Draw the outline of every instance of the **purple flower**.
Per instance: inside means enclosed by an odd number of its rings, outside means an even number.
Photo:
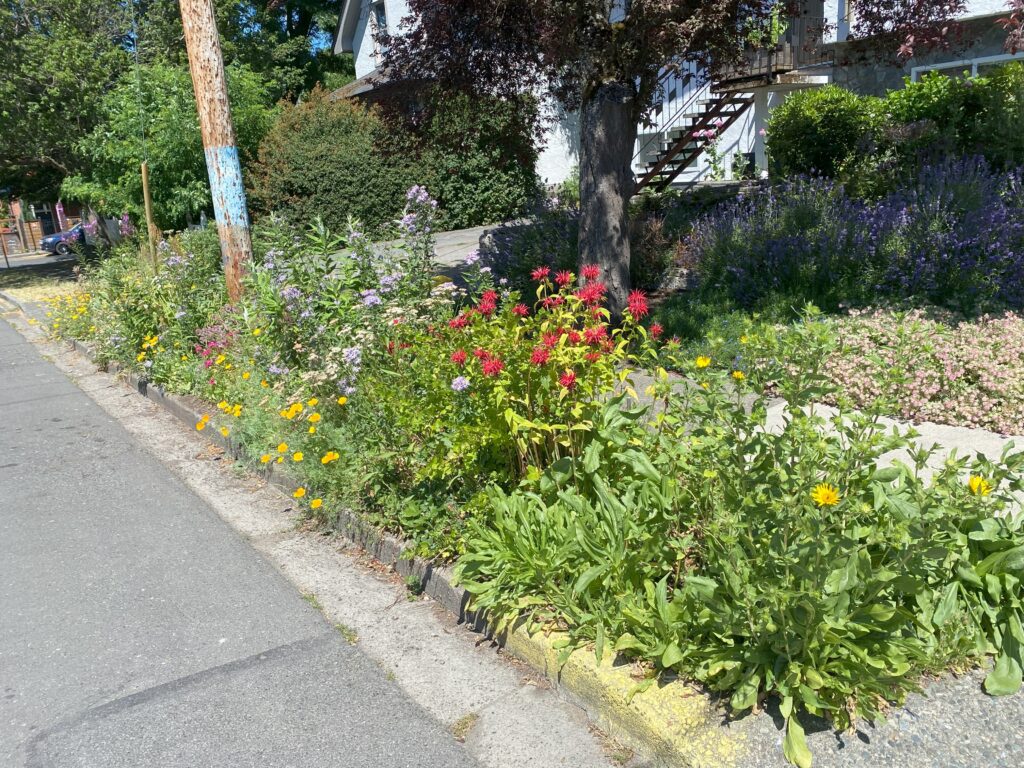
[[[382,300],[375,289],[368,289],[361,292],[363,306],[374,306],[382,304]]]
[[[456,392],[462,392],[470,387],[470,383],[469,379],[463,376],[459,376],[451,381],[451,389]]]
[[[361,347],[350,347],[343,350],[342,355],[343,360],[350,366],[357,369],[361,363]]]
[[[478,262],[480,258],[480,254],[479,250],[474,250],[468,254],[465,258],[465,265],[472,265]]]

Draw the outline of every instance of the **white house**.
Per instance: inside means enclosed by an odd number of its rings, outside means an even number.
[[[649,123],[640,126],[633,165],[639,185],[657,187],[708,179],[718,170],[728,178],[766,167],[763,131],[772,109],[795,91],[835,82],[859,92],[881,94],[901,86],[905,75],[915,80],[928,70],[977,74],[1012,58],[1024,58],[1024,51],[1012,56],[1003,50],[1004,33],[994,22],[1005,11],[1007,0],[970,0],[962,20],[968,32],[965,46],[912,58],[902,65],[882,64],[864,53],[864,42],[851,39],[853,19],[849,0],[804,0],[801,13],[788,19],[774,48],[749,51],[743,66],[718,73],[714,79],[686,77],[687,71],[671,72],[667,67]],[[354,53],[357,82],[348,93],[359,96],[386,81],[379,69],[382,54],[374,38],[379,29],[398,35],[400,21],[410,13],[405,0],[343,0],[334,47],[335,53]],[[575,115],[560,112],[547,130],[545,146],[538,161],[538,175],[551,185],[568,177],[578,162],[578,122]]]

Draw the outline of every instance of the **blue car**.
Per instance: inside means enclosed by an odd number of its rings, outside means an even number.
[[[77,224],[70,229],[47,236],[40,240],[40,245],[41,249],[50,253],[54,253],[62,255],[70,254],[75,243],[85,245],[85,236],[82,224]]]

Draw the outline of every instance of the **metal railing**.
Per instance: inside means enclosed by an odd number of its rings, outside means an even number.
[[[658,84],[659,104],[652,115],[653,121],[644,127],[639,136],[647,136],[646,140],[638,138],[637,147],[632,160],[634,166],[656,146],[660,153],[660,146],[668,131],[679,125],[681,116],[691,111],[696,111],[696,102],[710,95],[710,83],[702,71],[692,64],[684,64],[678,70],[672,69],[665,72]]]
[[[804,68],[832,63],[834,59],[834,48],[825,44],[825,35],[829,27],[828,20],[823,17],[799,16],[787,19],[785,28],[775,44],[761,47],[749,46],[744,50],[740,61],[722,67],[716,73],[715,80],[721,82],[766,78]]]

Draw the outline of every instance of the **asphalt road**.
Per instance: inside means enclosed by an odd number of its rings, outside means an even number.
[[[152,766],[163,768],[316,766],[457,768],[474,764],[450,734],[403,694],[376,664],[346,642],[286,580],[198,498],[14,330],[0,320],[0,764],[6,768]]]

